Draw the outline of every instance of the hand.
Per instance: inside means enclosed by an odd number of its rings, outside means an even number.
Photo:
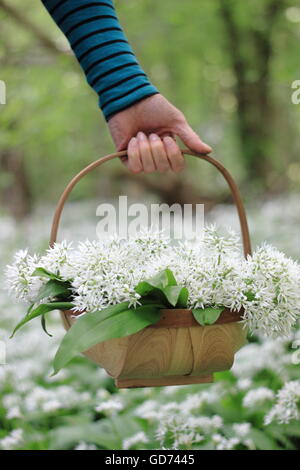
[[[165,98],[160,94],[156,94],[142,100],[126,109],[117,113],[109,119],[108,124],[111,135],[118,151],[127,149],[128,153],[128,159],[124,157],[123,162],[132,172],[137,173],[143,172],[150,173],[155,171],[164,172],[170,169],[176,172],[181,171],[184,167],[184,159],[175,139],[175,135],[179,136],[183,143],[193,151],[200,153],[208,153],[212,151],[211,147],[204,143],[187,122],[184,115]]]

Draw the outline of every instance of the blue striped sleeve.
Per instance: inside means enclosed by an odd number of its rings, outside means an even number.
[[[131,48],[119,22],[112,0],[97,1],[81,0],[41,0],[56,23],[66,36],[86,76],[88,82],[99,96],[99,105],[107,122],[116,113],[151,95],[159,93],[156,87],[152,85],[147,76],[139,64]]]

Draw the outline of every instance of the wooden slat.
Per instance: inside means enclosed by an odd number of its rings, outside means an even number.
[[[145,379],[147,378],[139,379],[116,379],[115,384],[117,388],[131,388],[152,387],[182,385],[196,384],[209,383],[213,383],[213,375],[206,375],[204,376],[174,376],[154,378]]]
[[[171,327],[176,328],[186,327],[199,326],[193,315],[191,310],[185,309],[161,309],[162,315],[159,321],[155,324],[148,326],[151,328]],[[218,319],[214,324],[222,324],[241,321],[242,312],[233,312],[226,308],[225,308]]]

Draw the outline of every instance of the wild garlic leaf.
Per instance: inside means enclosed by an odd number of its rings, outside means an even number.
[[[41,317],[41,324],[44,331],[48,336],[52,337],[52,336],[48,331],[46,325],[46,317],[44,313]]]
[[[44,277],[48,277],[50,279],[54,279],[60,281],[62,281],[62,278],[57,274],[51,272],[42,267],[37,267],[32,274],[34,276]]]
[[[218,319],[221,313],[224,309],[224,307],[218,308],[207,307],[203,309],[192,309],[192,312],[194,317],[199,324],[203,326],[207,325],[211,325],[215,323]]]
[[[165,295],[168,301],[171,305],[173,307],[177,307],[179,302],[180,306],[184,307],[186,306],[187,298],[187,289],[179,286],[168,286],[160,290],[165,294]]]
[[[51,303],[47,303],[41,304],[37,307],[35,309],[31,310],[29,314],[26,314],[24,318],[20,321],[14,329],[12,335],[9,337],[11,338],[13,337],[17,330],[30,321],[35,318],[49,312],[49,311],[58,310],[68,310],[75,306],[73,305],[75,304],[68,302],[49,302]]]
[[[63,339],[56,354],[54,361],[54,371],[53,375],[70,362],[70,360],[78,354],[87,350],[96,344],[110,339],[123,337],[135,333],[159,320],[160,316],[159,308],[152,305],[147,305],[135,308],[130,308],[122,303],[100,311],[90,312],[78,318],[66,334]]]
[[[156,288],[161,290],[169,286],[176,286],[177,284],[175,277],[170,269],[166,269],[149,279],[140,282],[135,288],[136,292],[143,296],[154,290]]]
[[[187,288],[186,287],[182,287],[177,301],[176,307],[179,308],[187,308],[187,303],[189,295],[189,292]]]
[[[46,298],[52,298],[53,300],[58,297],[60,298],[64,297],[66,301],[70,297],[71,291],[71,286],[69,282],[65,282],[59,281],[55,279],[50,279],[46,284],[42,285],[35,300],[37,302]]]

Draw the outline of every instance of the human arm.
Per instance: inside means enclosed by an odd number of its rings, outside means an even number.
[[[162,167],[172,168],[176,171],[183,168],[183,158],[176,142],[169,142],[169,147],[163,137],[167,135],[179,135],[186,144],[196,151],[210,151],[210,147],[206,146],[188,125],[182,113],[166,100],[151,83],[136,58],[119,23],[112,0],[97,1],[79,0],[41,0],[54,20],[66,36],[86,76],[88,82],[99,96],[99,105],[109,126],[110,132],[118,150],[122,150],[128,147],[128,167],[133,171],[138,172],[144,170],[148,172],[158,169],[162,171]],[[151,133],[159,136],[159,140],[153,140],[147,137]],[[146,140],[140,136],[135,140],[138,131],[143,131]],[[141,165],[136,164],[139,160]]]

